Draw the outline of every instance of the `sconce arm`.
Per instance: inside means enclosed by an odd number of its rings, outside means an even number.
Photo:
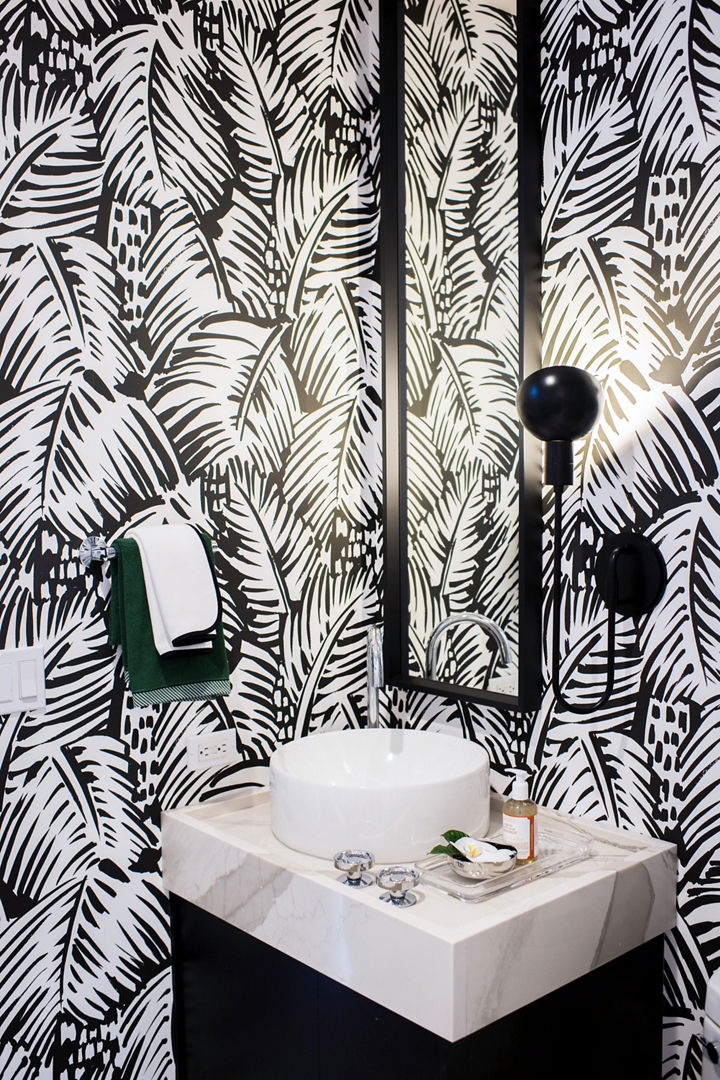
[[[554,554],[552,604],[553,608],[552,627],[552,651],[551,666],[553,690],[557,701],[565,710],[581,714],[589,714],[604,706],[608,701],[613,691],[615,667],[615,624],[617,609],[617,558],[624,549],[618,545],[611,551],[608,562],[606,603],[608,610],[607,641],[607,674],[605,688],[599,699],[591,703],[571,703],[564,697],[560,682],[560,612],[561,590],[562,501],[563,485],[557,483],[554,487]]]

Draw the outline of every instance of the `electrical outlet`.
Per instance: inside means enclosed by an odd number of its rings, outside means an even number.
[[[190,769],[196,770],[220,767],[231,762],[239,757],[236,747],[236,737],[234,731],[220,731],[189,737],[187,741],[187,764]]]

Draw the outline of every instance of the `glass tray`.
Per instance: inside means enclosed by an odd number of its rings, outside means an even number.
[[[478,903],[492,896],[523,885],[568,867],[589,857],[590,853],[589,843],[579,839],[568,839],[543,821],[541,834],[538,841],[538,853],[531,863],[517,867],[505,873],[478,880],[471,880],[460,876],[453,868],[449,857],[443,854],[428,855],[414,864],[421,874],[421,883],[437,889],[464,902]],[[488,836],[490,840],[501,843],[503,838],[500,832]]]

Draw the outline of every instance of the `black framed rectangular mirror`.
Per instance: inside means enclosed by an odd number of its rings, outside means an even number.
[[[523,434],[514,404],[519,381],[540,363],[540,0],[424,0],[380,0],[381,132],[381,265],[383,294],[385,534],[384,595],[384,660],[387,685],[430,691],[521,710],[538,707],[540,694],[541,513],[539,451]]]

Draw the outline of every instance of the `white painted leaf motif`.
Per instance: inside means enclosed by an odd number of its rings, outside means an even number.
[[[68,930],[77,904],[79,885],[77,880],[71,880],[58,887],[39,903],[0,929],[0,950],[3,956],[6,975],[0,982],[0,1046],[11,1045],[24,1047],[38,1071],[50,1062],[56,1027],[63,1000],[62,965],[67,945]]]
[[[652,173],[670,173],[690,160],[702,160],[709,148],[694,88],[689,50],[688,15],[692,5],[687,2],[666,5],[658,0],[652,0],[640,9],[631,24],[631,76],[636,80],[634,102],[638,125]]]
[[[472,486],[455,522],[440,588],[447,598],[449,611],[478,611],[498,622],[514,640],[511,628],[516,622],[518,577],[517,543],[518,513],[514,478],[500,480],[496,501],[489,503],[482,478]]]
[[[312,302],[317,291],[335,283],[340,278],[373,277],[378,225],[376,189],[371,163],[362,156],[359,161],[356,149],[340,154],[329,154],[321,132],[314,128],[308,134],[298,151],[294,170],[281,186],[274,207],[277,224],[277,246],[288,275],[285,314],[292,320],[302,309],[305,289]]]
[[[439,70],[440,84],[454,94],[464,85],[474,82],[481,88],[485,97],[506,108],[516,79],[517,56],[514,20],[510,14],[496,7],[471,3],[467,0],[449,5],[442,0],[428,0],[424,22],[427,27],[430,53]]]
[[[142,250],[145,278],[143,286],[142,311],[152,356],[154,374],[161,373],[175,345],[201,321],[219,311],[226,312],[232,317],[234,301],[224,267],[200,228],[196,215],[184,199],[170,201],[164,209],[156,229],[149,236]]]
[[[211,467],[223,469],[234,463],[257,472],[263,477],[280,470],[300,412],[297,390],[282,347],[282,331],[264,322],[247,320],[231,314],[222,314],[204,318],[176,341],[166,369],[151,388],[150,403],[166,427],[189,475],[198,475]]]
[[[104,862],[76,888],[76,904],[72,922],[66,929],[66,949],[61,968],[64,1009],[79,1022],[102,1021],[113,1016],[119,1005],[129,1003],[149,978],[165,965],[170,942],[166,902],[159,878],[130,874],[108,861]]]
[[[640,645],[645,657],[645,676],[652,684],[657,695],[670,702],[681,699],[705,702],[717,695],[720,685],[720,609],[717,584],[720,576],[720,559],[714,538],[720,533],[720,503],[713,491],[706,491],[671,510],[661,517],[648,535],[658,544],[667,564],[668,583],[664,596],[650,618],[646,617],[640,635]]]
[[[3,293],[0,303],[0,333],[3,342],[4,378],[7,386],[19,390],[76,377],[85,369],[92,369],[111,386],[139,369],[140,364],[117,313],[116,277],[110,256],[99,244],[81,237],[70,237],[56,242],[39,236],[31,243],[20,245],[12,251],[0,251],[0,271],[3,281]]]
[[[0,73],[0,92],[3,105],[0,109],[0,232],[4,244],[28,243],[38,232],[45,238],[92,234],[102,190],[102,163],[98,153],[97,138],[87,101],[83,94],[66,88],[58,92],[36,84],[24,87],[16,69],[7,62]],[[55,183],[59,170],[65,173],[65,182],[60,186]]]
[[[376,86],[374,76],[377,63],[377,41],[374,11],[367,0],[291,0],[283,6],[283,20],[280,31],[279,55],[293,85],[299,86],[313,113],[320,116],[332,93],[337,95],[348,110],[359,113],[369,105]]]
[[[695,490],[715,483],[720,475],[720,455],[704,416],[683,389],[646,381],[639,376],[631,380],[619,373],[606,382],[604,416],[591,438],[589,467],[585,471],[584,490],[588,511],[601,528],[621,529],[632,523],[641,527],[657,518],[658,512],[682,502]]]
[[[38,7],[48,21],[49,33],[56,27],[70,37],[93,30],[98,34],[117,23],[120,5],[117,0],[73,0],[58,7],[50,0],[41,0]],[[144,12],[143,0],[129,0],[129,11],[136,15]]]
[[[479,465],[494,467],[501,475],[508,475],[514,465],[517,453],[518,420],[515,402],[516,384],[504,361],[499,358],[492,347],[481,341],[452,342],[438,341],[436,347],[439,360],[438,369],[428,395],[426,418],[432,427],[433,440],[445,468],[454,475],[472,471]]]
[[[105,736],[90,736],[83,744],[37,748],[16,754],[11,763],[0,819],[0,876],[22,899],[35,903],[70,878],[76,879],[104,858],[113,858],[128,866],[156,842],[133,799],[135,788],[134,767],[123,744]]]
[[[157,974],[137,996],[123,1015],[118,1029],[119,1052],[116,1065],[128,1076],[140,1077],[144,1080],[168,1080],[174,1073],[174,1060],[169,1036],[173,995],[171,969],[167,966]]]
[[[720,114],[718,110],[718,96],[720,89],[718,74],[720,67],[720,51],[717,44],[720,39],[720,11],[716,0],[702,0],[691,7],[690,59],[700,112],[706,132],[717,134],[720,127]]]
[[[166,185],[182,193],[199,217],[218,212],[223,202],[226,188],[241,170],[241,160],[238,148],[229,137],[220,88],[208,60],[194,34],[192,9],[173,13],[172,21],[165,21],[153,47],[147,95],[148,109],[146,119],[154,136],[154,147]]]

